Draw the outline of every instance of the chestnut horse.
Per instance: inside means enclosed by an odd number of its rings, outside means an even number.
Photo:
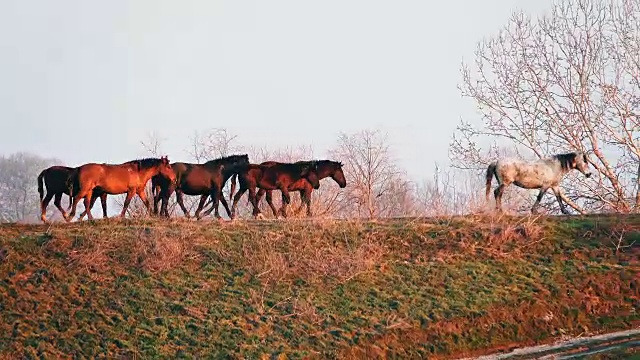
[[[175,176],[167,157],[161,158],[150,158],[135,160],[119,164],[105,164],[91,163],[80,166],[74,173],[72,182],[74,197],[69,221],[75,214],[77,203],[83,198],[88,218],[92,220],[90,201],[93,194],[98,188],[105,193],[114,195],[126,193],[127,194],[120,217],[125,217],[126,211],[132,198],[136,194],[141,198],[150,213],[151,207],[145,193],[145,187],[150,178],[160,174],[175,182]]]
[[[316,160],[317,166],[316,175],[319,181],[329,176],[338,184],[340,188],[346,188],[347,182],[342,169],[343,163],[329,160]],[[307,216],[309,217],[313,215],[311,209],[311,195],[314,188],[307,180],[303,178],[290,185],[288,189],[289,192],[296,191],[300,193],[301,200],[302,202],[295,212],[299,213],[305,204],[307,208]],[[272,190],[261,189],[257,192],[257,203],[259,203],[263,195],[266,193],[266,200],[272,211],[275,217],[279,216],[278,215],[272,201]],[[268,166],[278,164],[277,162],[270,161],[260,164]],[[287,215],[282,212],[285,207],[281,207],[280,212],[285,216]],[[309,163],[309,161],[299,161],[296,163]],[[282,198],[282,202],[284,205],[284,195]]]
[[[345,188],[347,184],[342,168],[343,164],[340,162],[328,160],[316,160],[317,166],[316,176],[321,180],[327,177],[331,177],[341,188]],[[312,216],[311,205],[311,195],[313,191],[313,187],[306,179],[302,178],[289,186],[288,192],[299,192],[301,197],[301,204],[295,212],[298,213],[302,210],[302,207],[306,205],[307,209],[307,216]],[[259,203],[263,195],[266,193],[266,199],[275,217],[277,217],[278,213],[272,201],[272,190],[267,190],[260,188],[257,193],[257,202]],[[280,164],[280,162],[270,161],[266,161],[259,165],[270,166]],[[234,175],[231,180],[232,182],[232,193],[235,188],[235,182],[236,176]],[[311,161],[299,161],[295,163],[308,163]],[[282,202],[284,205],[284,195]],[[280,212],[283,212],[281,207]]]
[[[237,178],[240,186],[238,193],[234,196],[231,218],[235,219],[237,204],[244,193],[249,190],[249,200],[253,206],[253,217],[261,217],[262,215],[259,209],[256,194],[256,187],[267,190],[279,190],[282,192],[283,202],[282,214],[286,217],[286,207],[290,202],[290,196],[288,190],[291,185],[302,179],[306,179],[314,189],[319,189],[319,181],[316,174],[317,168],[317,162],[311,161],[312,162],[290,163],[278,163],[271,165],[252,164],[248,166],[239,173]]]
[[[40,173],[37,178],[38,184],[38,191],[40,196],[41,220],[47,223],[46,210],[51,200],[55,196],[54,203],[57,208],[62,214],[66,221],[68,215],[61,205],[62,194],[69,195],[69,205],[67,210],[71,209],[73,200],[71,184],[73,174],[77,168],[62,166],[51,166]],[[107,194],[98,190],[93,193],[90,206],[92,208],[97,198],[100,198],[103,211],[103,217],[107,216],[106,202],[107,198]],[[44,188],[46,185],[46,196],[44,196]],[[87,210],[85,210],[81,218]]]
[[[232,155],[212,160],[203,164],[183,163],[176,163],[172,164],[176,177],[175,182],[170,182],[159,176],[152,177],[152,187],[154,195],[154,213],[158,214],[157,207],[158,201],[162,198],[161,215],[169,216],[167,206],[169,197],[175,191],[177,201],[186,217],[191,217],[183,202],[183,194],[194,196],[201,195],[200,201],[195,214],[197,220],[215,210],[215,217],[220,220],[218,205],[221,200],[229,217],[231,213],[227,202],[222,195],[222,190],[227,180],[241,169],[249,165],[248,155],[242,155]],[[211,195],[213,207],[201,215],[205,201]]]

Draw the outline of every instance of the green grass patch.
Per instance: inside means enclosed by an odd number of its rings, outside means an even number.
[[[640,243],[622,249],[611,242],[623,231],[630,245],[637,236],[640,223],[636,217],[545,218],[400,220],[373,223],[349,221],[299,222],[241,222],[233,223],[139,220],[111,220],[46,226],[0,225],[0,248],[8,251],[0,265],[0,354],[33,358],[59,358],[73,354],[85,357],[199,358],[206,357],[275,358],[284,354],[287,358],[442,357],[481,353],[512,346],[537,344],[580,333],[624,329],[639,323]]]

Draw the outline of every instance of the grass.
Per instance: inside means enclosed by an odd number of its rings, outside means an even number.
[[[376,222],[342,221],[240,221],[232,223],[146,220],[110,220],[54,225],[0,225],[0,356],[22,358],[64,358],[87,357],[128,358],[221,358],[369,358],[373,357],[450,358],[549,342],[575,335],[628,329],[640,325],[640,243],[640,216],[592,216],[588,217],[518,218],[469,217],[440,219],[398,219]]]

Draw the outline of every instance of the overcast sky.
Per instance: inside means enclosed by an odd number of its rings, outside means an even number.
[[[516,9],[539,15],[550,7],[550,1],[501,0],[465,1],[258,1],[118,0],[100,1],[78,0],[1,0],[0,13],[0,154],[28,151],[61,159],[71,167],[88,162],[124,162],[143,155],[139,142],[151,130],[168,139],[163,148],[173,162],[189,160],[186,150],[192,132],[222,126],[239,135],[241,143],[271,147],[313,144],[317,157],[324,157],[340,133],[377,128],[388,131],[395,155],[414,178],[429,177],[435,161],[446,163],[448,144],[458,119],[476,117],[473,101],[461,98],[458,87],[462,57],[471,60],[478,40],[496,34]]]

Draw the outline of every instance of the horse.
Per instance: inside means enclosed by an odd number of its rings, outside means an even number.
[[[74,172],[77,168],[62,166],[52,166],[41,171],[37,178],[38,186],[38,191],[40,196],[41,220],[47,223],[46,210],[51,200],[55,196],[54,203],[57,208],[62,214],[63,218],[67,218],[68,215],[61,205],[62,194],[69,195],[69,205],[67,210],[71,210],[73,198],[73,193],[70,182]],[[107,198],[107,194],[99,190],[94,192],[91,201],[91,209],[98,197],[100,198],[103,211],[103,217],[107,216],[106,202]],[[46,185],[46,197],[44,194],[44,188]],[[84,214],[88,211],[85,209]]]
[[[317,166],[316,175],[319,181],[329,176],[338,184],[340,188],[346,188],[347,182],[342,169],[343,164],[340,162],[328,160],[316,160]],[[311,209],[311,195],[313,191],[313,186],[304,178],[302,178],[290,185],[288,189],[289,192],[300,192],[301,204],[295,212],[298,213],[302,210],[302,207],[306,205],[308,218],[309,217],[313,216]],[[276,218],[278,215],[272,201],[272,190],[260,189],[257,193],[257,202],[259,203],[263,195],[266,193],[266,200]],[[263,165],[270,166],[278,164],[278,162],[268,161],[260,164]],[[307,163],[311,161],[299,161],[297,163]],[[282,202],[284,205],[284,195],[282,198]],[[283,206],[280,211],[282,213]]]
[[[282,214],[286,218],[286,207],[291,201],[289,191],[290,186],[300,180],[304,179],[309,182],[313,189],[319,189],[319,180],[317,176],[317,161],[309,161],[311,162],[291,163],[278,163],[270,165],[252,164],[248,165],[239,173],[237,177],[240,188],[238,192],[234,197],[232,209],[231,219],[235,219],[237,204],[244,193],[249,190],[249,200],[253,206],[253,216],[257,218],[262,216],[258,206],[256,194],[256,187],[267,190],[281,190],[283,199]]]
[[[141,198],[150,213],[151,207],[145,193],[145,187],[150,178],[159,174],[175,182],[175,176],[167,156],[160,158],[148,158],[129,161],[121,164],[107,164],[89,163],[78,167],[74,174],[72,181],[74,196],[70,219],[74,216],[78,202],[83,198],[89,220],[93,220],[90,203],[93,193],[97,189],[105,193],[114,195],[126,193],[127,194],[120,217],[124,218],[131,199],[136,194]]]
[[[486,171],[486,199],[488,203],[493,176],[497,179],[498,187],[493,191],[496,202],[496,209],[502,212],[502,198],[505,188],[512,183],[524,189],[540,189],[536,200],[531,210],[533,214],[537,214],[538,207],[543,196],[550,188],[554,192],[563,214],[569,214],[562,200],[562,193],[559,185],[563,177],[572,170],[576,169],[588,178],[592,175],[589,169],[587,156],[582,152],[573,152],[562,154],[557,154],[550,157],[532,161],[526,161],[518,159],[500,159],[489,164]]]
[[[154,194],[154,213],[158,214],[157,207],[158,201],[162,198],[161,215],[168,217],[167,203],[170,196],[175,190],[177,201],[186,217],[191,217],[183,202],[183,194],[190,195],[201,195],[200,201],[195,214],[197,220],[215,210],[215,218],[220,219],[217,203],[221,202],[230,217],[231,213],[227,202],[222,195],[222,190],[226,181],[244,167],[249,165],[249,159],[247,154],[241,155],[232,155],[212,160],[203,164],[181,163],[174,163],[172,166],[177,179],[172,184],[158,176],[152,178],[152,187]],[[205,201],[211,195],[213,207],[201,215]]]
[[[346,180],[342,169],[343,163],[329,160],[315,160],[317,164],[316,176],[321,180],[329,176],[342,188],[346,187]],[[313,190],[313,186],[304,177],[289,186],[288,192],[299,192],[301,197],[302,202],[296,211],[296,214],[300,212],[303,206],[307,205],[307,216],[312,216],[311,205],[311,194]],[[257,193],[257,202],[259,203],[263,195],[266,193],[266,199],[274,215],[278,216],[277,211],[272,201],[272,190],[267,190],[260,188]],[[235,173],[231,178],[231,187],[230,198],[235,190],[237,176]],[[272,161],[267,161],[259,164],[265,166],[270,166],[284,163]],[[298,161],[297,164],[308,163],[312,161]],[[209,205],[213,200],[209,200],[205,207]],[[282,201],[284,205],[284,196]]]

